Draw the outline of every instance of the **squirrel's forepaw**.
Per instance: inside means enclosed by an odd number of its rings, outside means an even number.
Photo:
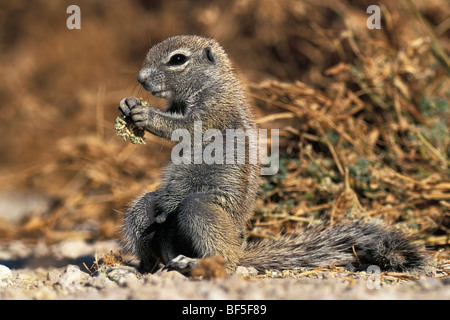
[[[125,98],[120,101],[118,110],[121,114],[122,117],[129,117],[131,114],[131,110],[136,106],[139,104],[138,99],[134,97],[128,97],[130,98]]]
[[[150,121],[151,117],[151,115],[149,112],[149,107],[148,105],[144,105],[136,104],[136,105],[132,107],[130,115],[135,125],[142,128],[147,126]]]

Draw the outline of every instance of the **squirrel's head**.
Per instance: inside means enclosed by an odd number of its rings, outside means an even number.
[[[142,68],[138,74],[137,80],[146,90],[151,92],[155,96],[163,98],[172,101],[182,101],[187,102],[192,101],[206,89],[219,89],[222,81],[229,81],[232,79],[224,79],[225,75],[232,77],[231,65],[223,48],[213,39],[190,35],[188,36],[177,36],[169,38],[162,42],[157,44],[150,49],[145,60]]]

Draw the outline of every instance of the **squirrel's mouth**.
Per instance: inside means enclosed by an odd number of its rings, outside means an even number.
[[[169,94],[169,91],[167,90],[160,90],[158,91],[151,91],[152,95],[156,97],[163,98],[168,98]]]
[[[169,91],[163,88],[161,87],[163,86],[155,86],[147,82],[141,82],[142,87],[147,91],[151,92],[152,95],[156,97],[166,98],[165,97],[169,95]]]

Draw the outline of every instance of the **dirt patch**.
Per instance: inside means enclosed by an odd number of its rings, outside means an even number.
[[[166,271],[153,274],[139,274],[134,267],[120,265],[122,261],[108,251],[112,248],[118,248],[118,244],[112,241],[89,244],[78,241],[67,241],[53,246],[40,245],[31,247],[19,242],[11,243],[1,248],[0,262],[9,265],[11,269],[3,265],[0,269],[0,299],[151,299],[179,299],[196,300],[200,299],[225,300],[247,299],[251,300],[282,299],[443,299],[447,301],[450,297],[450,264],[428,269],[428,276],[394,273],[368,274],[364,272],[351,272],[342,268],[276,272],[270,270],[264,275],[250,275],[236,274],[207,280],[199,277],[188,278],[175,271]],[[98,257],[108,257],[100,263],[96,263]],[[86,266],[95,266],[95,272]]]

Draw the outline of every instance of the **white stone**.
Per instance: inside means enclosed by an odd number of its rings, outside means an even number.
[[[7,267],[3,265],[0,265],[0,281],[10,279],[12,278],[12,271]]]

